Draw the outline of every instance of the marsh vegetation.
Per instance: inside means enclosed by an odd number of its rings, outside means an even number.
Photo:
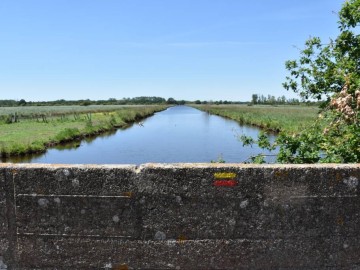
[[[285,131],[288,133],[296,133],[312,124],[317,119],[319,111],[319,108],[315,106],[297,105],[280,105],[276,106],[262,105],[256,105],[252,106],[244,105],[196,105],[194,107],[207,112],[234,120],[241,124],[252,125],[259,127],[266,131],[275,132]]]
[[[14,155],[21,155],[30,153],[43,152],[50,146],[56,145],[60,143],[78,139],[97,134],[117,128],[123,128],[135,121],[142,119],[166,108],[166,105],[130,106],[119,106],[96,105],[92,106],[54,106],[32,107],[4,107],[0,108],[0,156],[4,157]]]

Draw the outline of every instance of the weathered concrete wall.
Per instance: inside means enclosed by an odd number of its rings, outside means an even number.
[[[0,164],[0,268],[17,269],[102,269],[233,269],[307,268],[360,269],[360,186],[360,165],[270,165],[196,164],[124,166],[108,166],[20,165]]]

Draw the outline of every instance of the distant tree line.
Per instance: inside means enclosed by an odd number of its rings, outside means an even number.
[[[253,94],[251,102],[220,100],[215,101],[213,100],[197,100],[193,101],[181,100],[177,100],[171,97],[167,99],[161,97],[149,96],[145,96],[130,98],[121,98],[123,99],[110,98],[106,100],[92,100],[88,99],[74,100],[69,100],[61,99],[53,101],[27,101],[23,99],[18,100],[0,100],[0,107],[32,106],[72,106],[77,105],[81,106],[98,105],[137,105],[168,104],[173,105],[196,104],[222,105],[231,104],[250,104],[254,105],[258,104],[273,105],[279,105],[284,104],[293,105],[297,105],[303,102],[298,99],[294,98],[287,99],[285,96],[277,97],[270,95],[265,96],[263,95]],[[306,104],[316,104],[320,102],[313,102],[307,101]]]
[[[211,100],[207,101],[206,100],[202,101],[198,100],[196,100],[193,102],[190,103],[199,104],[207,104],[211,105],[216,104],[214,105],[231,104],[245,104],[248,102],[238,101],[231,101],[223,100],[215,101]]]
[[[106,100],[92,100],[88,99],[74,100],[67,100],[63,99],[52,101],[26,101],[22,99],[18,101],[14,100],[0,100],[0,107],[5,107],[28,106],[69,106],[78,105],[82,106],[97,105],[140,105],[163,104],[167,104],[182,105],[188,102],[184,100],[176,100],[173,98],[169,98],[166,100],[165,98],[152,96],[148,97],[149,96],[140,96],[142,97],[126,98],[118,99],[114,98],[110,98]]]
[[[5,107],[28,106],[69,106],[78,105],[82,106],[97,105],[140,105],[163,104],[177,105],[192,104],[241,104],[247,102],[222,101],[224,100],[216,101],[211,100],[209,101],[202,101],[198,100],[194,101],[181,100],[177,100],[171,97],[167,99],[160,97],[151,96],[153,97],[144,96],[139,97],[118,99],[114,98],[110,98],[106,100],[92,100],[88,99],[74,100],[67,100],[63,99],[52,101],[26,101],[22,99],[18,101],[14,100],[0,100],[0,107]]]
[[[298,105],[302,103],[314,105],[319,105],[323,102],[319,101],[307,101],[305,102],[300,100],[296,98],[287,98],[283,95],[280,97],[276,97],[272,95],[266,95],[268,96],[256,94],[252,94],[252,97],[251,104],[256,105],[254,104],[273,105],[286,105],[284,104],[291,105]]]

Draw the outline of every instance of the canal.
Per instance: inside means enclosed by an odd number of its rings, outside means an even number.
[[[32,155],[7,159],[8,162],[82,164],[139,164],[152,162],[161,163],[200,162],[207,162],[223,160],[227,163],[237,163],[246,161],[251,156],[262,152],[257,146],[249,147],[242,147],[242,143],[238,140],[238,136],[243,134],[250,136],[257,137],[260,129],[249,126],[242,126],[234,121],[217,116],[186,106],[171,107],[148,118],[139,124],[135,124],[126,129],[116,131],[92,138],[88,138],[82,141],[63,145],[48,149],[46,153],[39,155]]]

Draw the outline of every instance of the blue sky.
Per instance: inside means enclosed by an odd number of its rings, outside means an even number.
[[[326,40],[337,35],[337,15],[332,11],[338,11],[344,1],[337,0],[121,0],[0,0],[0,99],[52,100],[59,99],[100,99],[147,96],[192,100],[250,100],[253,93],[279,96],[296,97],[296,95],[283,89],[281,85],[286,75],[284,61],[298,57],[298,50],[293,45],[302,48],[305,40],[310,36],[319,36]]]

